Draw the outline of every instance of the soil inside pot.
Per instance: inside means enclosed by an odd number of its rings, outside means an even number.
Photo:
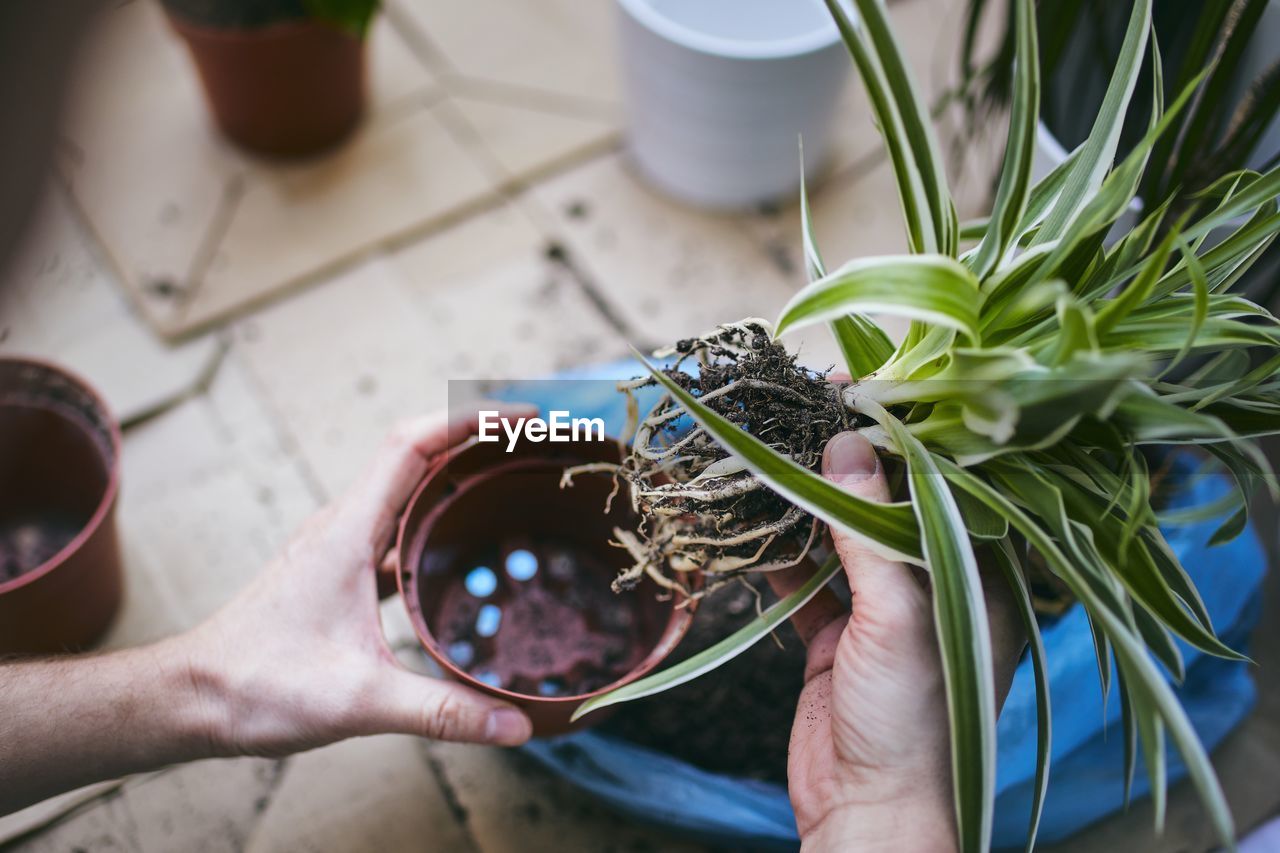
[[[89,523],[107,485],[108,475],[100,450],[88,425],[78,418],[57,408],[19,403],[0,403],[0,524],[0,584],[9,581],[44,564],[66,546]]]
[[[19,515],[0,519],[0,583],[4,583],[38,567],[50,559],[72,541],[88,520],[68,514],[46,513]]]
[[[635,667],[650,649],[645,631],[629,599],[614,594],[600,580],[612,573],[614,567],[599,565],[597,559],[570,541],[553,537],[502,543],[479,543],[473,548],[455,550],[439,563],[440,555],[429,555],[434,571],[443,571],[450,579],[443,589],[428,625],[451,660],[469,674],[488,685],[527,695],[553,697],[583,694],[612,683]]]
[[[781,646],[771,638],[764,639],[732,661],[688,683],[661,694],[618,706],[616,714],[601,725],[601,730],[673,756],[705,770],[785,784],[788,745],[798,697],[804,682],[805,648],[788,622],[776,634]],[[758,591],[763,608],[775,600],[764,580],[756,577],[752,587],[734,584],[702,600],[687,636],[664,665],[672,665],[712,645],[755,616]]]

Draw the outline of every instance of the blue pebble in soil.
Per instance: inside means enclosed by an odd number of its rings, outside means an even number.
[[[538,686],[538,693],[542,696],[552,697],[559,695],[563,692],[563,686],[558,679],[543,679]]]
[[[497,576],[489,567],[480,566],[471,570],[467,575],[465,581],[465,587],[470,594],[477,598],[485,598],[494,593],[497,587]]]
[[[514,581],[523,582],[533,579],[538,570],[538,561],[536,556],[530,551],[523,549],[515,549],[507,557],[505,563],[506,572]]]
[[[470,643],[463,641],[460,641],[450,644],[447,650],[449,658],[457,665],[464,668],[470,665],[474,659],[474,648]]]
[[[491,687],[498,688],[502,687],[500,678],[496,673],[486,670],[473,673],[473,677],[479,681]]]
[[[478,635],[486,638],[493,637],[497,632],[501,623],[502,611],[497,605],[487,604],[480,608],[476,619],[475,630]]]

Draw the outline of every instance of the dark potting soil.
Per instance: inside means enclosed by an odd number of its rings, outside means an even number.
[[[464,671],[487,684],[527,695],[567,696],[590,692],[619,678],[639,663],[650,648],[642,638],[650,635],[630,601],[613,593],[599,580],[609,576],[613,569],[588,563],[592,558],[570,543],[543,540],[521,543],[519,548],[503,550],[489,545],[455,557],[451,580],[441,593],[430,628],[449,658]]]
[[[308,12],[304,0],[162,0],[164,6],[186,21],[204,26],[228,28],[244,28],[265,26],[273,23],[308,17]]]
[[[601,725],[601,730],[679,758],[705,770],[785,784],[788,745],[798,697],[803,685],[805,649],[789,622],[775,633],[782,646],[767,637],[727,664],[695,680],[658,695],[619,706],[619,711]],[[735,583],[702,600],[690,630],[666,665],[685,659],[721,639],[756,615],[757,597],[747,588]],[[757,581],[765,608],[775,599],[763,579]]]
[[[68,514],[42,514],[0,518],[0,584],[11,580],[42,565],[70,543],[82,528],[86,520],[73,517]]]

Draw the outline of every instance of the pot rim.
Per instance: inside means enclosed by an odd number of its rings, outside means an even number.
[[[85,392],[103,416],[113,457],[107,467],[107,482],[94,512],[78,533],[67,544],[48,559],[34,568],[0,584],[0,596],[33,583],[61,566],[98,531],[113,509],[119,490],[122,450],[122,435],[120,426],[100,392],[81,375],[67,368],[44,359],[22,356],[0,356],[0,365],[8,364],[25,365],[60,374]]]
[[[752,40],[710,35],[680,23],[654,8],[648,0],[615,0],[620,9],[640,26],[670,43],[711,57],[733,60],[787,60],[819,52],[841,43],[841,37],[835,24],[828,19],[821,27],[807,33],[786,38],[769,40]]]
[[[403,554],[408,545],[409,519],[422,494],[451,461],[478,444],[474,438],[451,450],[427,472],[406,505],[400,520],[396,544],[396,557],[399,564],[396,574],[397,586],[422,649],[452,678],[482,692],[519,704],[550,707],[579,704],[644,677],[667,658],[687,633],[696,609],[696,600],[683,608],[674,608],[658,641],[648,649],[643,659],[619,678],[593,691],[565,696],[550,697],[521,693],[486,684],[467,673],[438,651],[439,641],[429,629],[420,605],[411,604],[405,580],[409,572],[414,572],[414,589],[416,593],[416,571],[404,567]],[[467,475],[452,492],[443,498],[426,513],[418,527],[426,526],[461,495],[476,484],[516,471],[544,467],[557,467],[558,463],[550,459],[539,458],[511,459]],[[668,646],[664,654],[654,655],[663,645]],[[614,439],[606,437],[605,444],[617,444]]]
[[[167,4],[161,4],[172,28],[182,37],[195,37],[203,40],[230,43],[249,41],[272,41],[286,39],[315,30],[322,30],[346,37],[361,44],[365,44],[365,39],[329,22],[310,16],[282,19],[256,26],[219,26],[197,22],[169,8]]]

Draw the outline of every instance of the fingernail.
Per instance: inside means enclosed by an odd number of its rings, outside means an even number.
[[[824,451],[823,474],[835,482],[843,484],[858,482],[874,475],[878,471],[879,462],[874,448],[866,438],[854,432],[842,432],[830,439]]]
[[[513,708],[500,708],[489,713],[486,723],[485,738],[487,742],[505,746],[513,746],[521,744],[530,738],[531,730],[531,725],[527,717],[521,712]]]

